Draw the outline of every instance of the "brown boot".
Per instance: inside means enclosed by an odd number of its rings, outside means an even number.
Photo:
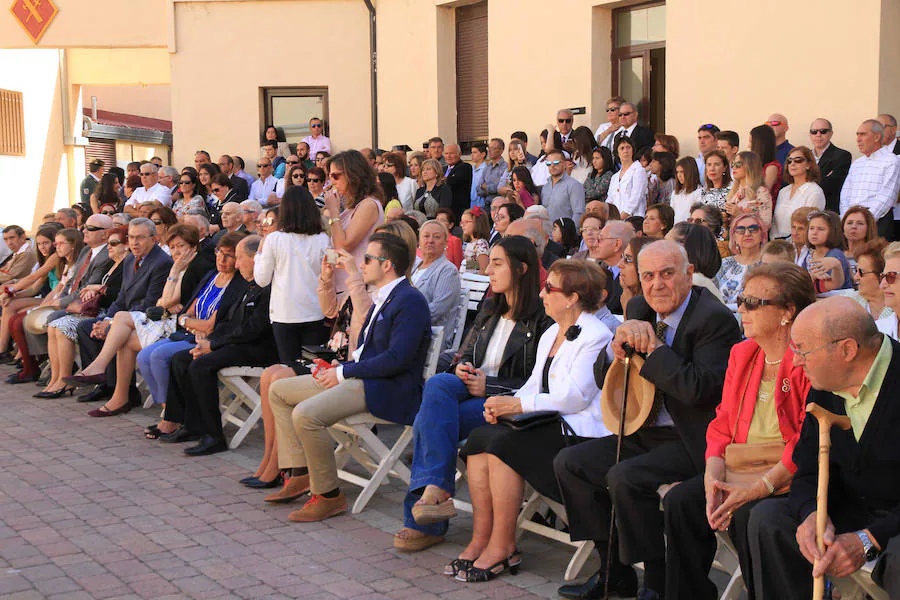
[[[289,516],[289,520],[295,522],[314,522],[323,520],[342,513],[347,510],[347,502],[345,497],[341,491],[338,496],[334,498],[328,498],[318,495],[312,495],[309,501],[299,510],[292,512]]]
[[[286,479],[284,487],[279,491],[270,495],[264,499],[266,502],[277,503],[286,503],[294,500],[298,498],[309,491],[310,486],[308,473],[307,475],[293,476]]]

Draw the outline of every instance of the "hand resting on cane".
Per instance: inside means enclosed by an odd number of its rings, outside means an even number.
[[[800,551],[807,560],[814,565],[813,576],[818,577],[826,574],[833,577],[846,577],[853,574],[861,568],[865,562],[865,552],[862,542],[854,532],[841,534],[836,536],[833,522],[828,518],[824,539],[826,550],[824,554],[820,555],[816,543],[816,514],[814,510],[797,529],[796,538]],[[875,545],[880,549],[878,542],[874,539],[869,531],[865,530]],[[816,566],[815,560],[820,560]]]

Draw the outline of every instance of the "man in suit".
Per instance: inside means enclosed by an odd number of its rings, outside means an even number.
[[[450,188],[452,195],[452,208],[456,217],[456,222],[459,222],[463,212],[470,207],[470,197],[473,173],[471,165],[461,160],[460,149],[457,144],[450,144],[443,150],[447,165],[445,172],[445,182]]]
[[[231,181],[232,187],[239,201],[246,200],[249,196],[249,185],[246,180],[236,175],[234,160],[230,155],[221,155],[218,160],[217,163],[222,173]]]
[[[123,261],[123,280],[119,294],[108,310],[105,317],[83,320],[77,327],[81,364],[87,366],[99,355],[115,314],[120,311],[143,311],[157,302],[161,295],[173,261],[157,244],[156,226],[149,219],[135,218],[128,223],[128,241],[131,252]],[[107,367],[105,380],[89,393],[78,398],[84,402],[101,400],[111,395],[119,377],[129,380],[126,398],[117,398],[119,406],[105,407],[108,413],[129,403],[136,403],[139,399],[133,376],[134,362],[112,360]],[[81,381],[66,381],[84,385]]]
[[[809,131],[812,151],[821,174],[819,184],[822,189],[826,199],[826,209],[831,211],[838,212],[840,203],[840,192],[849,171],[852,160],[851,153],[830,143],[834,133],[831,122],[823,118],[817,118],[811,123]]]
[[[370,238],[362,271],[365,283],[378,289],[367,315],[351,360],[342,364],[333,361],[331,368],[319,369],[314,374],[280,380],[270,387],[270,404],[274,415],[280,468],[291,468],[291,476],[284,489],[266,500],[291,500],[309,491],[313,497],[299,510],[290,514],[289,520],[299,522],[319,521],[346,511],[347,502],[339,487],[332,440],[326,429],[341,419],[367,411],[380,418],[406,425],[412,424],[421,402],[423,368],[431,336],[428,304],[422,294],[408,282],[404,274],[409,265],[409,248],[398,237],[378,232]]]
[[[900,410],[896,401],[900,388],[900,344],[879,332],[872,319],[860,305],[848,298],[832,297],[813,304],[799,314],[790,332],[795,364],[801,364],[812,385],[807,401],[839,415],[847,415],[852,425],[849,430],[831,427],[830,478],[828,489],[828,524],[825,535],[826,551],[820,557],[816,547],[816,505],[819,451],[819,429],[817,419],[807,415],[792,457],[797,466],[789,496],[762,501],[750,513],[748,535],[757,598],[809,598],[812,594],[812,575],[847,577],[881,554],[872,577],[888,591],[890,598],[900,598],[900,566],[897,559],[900,548],[900,484],[896,476],[900,463],[896,438],[900,422]],[[820,558],[817,569],[811,563]]]
[[[2,238],[10,253],[0,263],[0,285],[26,277],[33,269],[37,261],[35,252],[31,244],[29,244],[24,229],[17,225],[10,225],[2,229]]]
[[[617,359],[625,359],[625,344],[647,357],[639,375],[656,385],[658,416],[623,441],[621,463],[615,464],[617,440],[615,436],[589,441],[563,450],[555,459],[554,466],[567,511],[572,540],[594,540],[605,567],[611,503],[615,505],[619,552],[614,546],[609,576],[611,593],[634,597],[637,585],[636,573],[628,565],[644,561],[645,575],[640,600],[654,600],[665,587],[665,550],[663,516],[657,491],[661,485],[685,480],[703,472],[706,429],[720,400],[731,347],[741,339],[740,329],[731,312],[705,289],[691,287],[693,269],[682,246],[665,239],[645,246],[638,257],[643,295],[632,299],[627,307],[628,319],[617,330],[611,347]],[[563,598],[602,598],[604,594],[604,568],[583,584],[564,586],[558,591]]]
[[[495,196],[490,203],[490,214],[492,226],[490,232],[488,242],[490,247],[492,247],[502,239],[502,235],[493,227],[493,223],[497,220],[500,207],[507,203],[506,197],[501,196]]]
[[[92,159],[88,166],[89,173],[84,179],[79,186],[80,194],[80,204],[85,208],[90,209],[90,198],[97,186],[103,173],[104,162],[100,159]]]
[[[628,136],[634,144],[635,148],[639,151],[644,148],[652,146],[654,142],[654,134],[652,130],[639,124],[638,119],[639,115],[637,106],[630,102],[623,102],[619,108],[619,118],[620,126],[614,136],[612,144],[613,153],[615,157],[615,146],[617,142],[621,137]]]
[[[236,249],[236,266],[245,282],[241,287],[241,298],[221,314],[212,333],[205,339],[198,341],[196,347],[176,353],[172,358],[165,420],[184,424],[184,439],[198,439],[198,445],[184,450],[188,456],[200,456],[227,450],[219,406],[217,374],[220,369],[232,366],[267,366],[278,361],[269,315],[270,286],[260,287],[253,279],[254,258],[262,240],[259,236],[250,236],[240,241]]]

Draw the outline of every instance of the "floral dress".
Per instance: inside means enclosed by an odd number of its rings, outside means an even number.
[[[749,269],[759,263],[754,263],[747,265],[739,263],[736,256],[730,256],[723,259],[721,266],[714,279],[715,284],[719,289],[721,293],[723,302],[727,305],[736,305],[737,297],[743,289],[744,276]]]
[[[610,182],[613,174],[612,170],[607,172],[593,176],[588,176],[583,183],[585,194],[585,203],[597,200],[605,202],[607,198]]]
[[[479,273],[480,271],[477,258],[482,255],[489,256],[490,250],[487,240],[483,239],[476,239],[465,243],[464,242],[463,257],[460,267],[460,273]]]

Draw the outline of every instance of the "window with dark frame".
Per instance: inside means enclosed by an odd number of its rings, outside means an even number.
[[[301,140],[310,135],[309,120],[314,117],[322,120],[324,125],[323,135],[329,135],[328,106],[328,89],[323,87],[271,87],[261,88],[262,118],[260,125],[260,140],[264,138],[265,127],[270,123],[279,130],[279,141],[287,141],[293,151]]]

